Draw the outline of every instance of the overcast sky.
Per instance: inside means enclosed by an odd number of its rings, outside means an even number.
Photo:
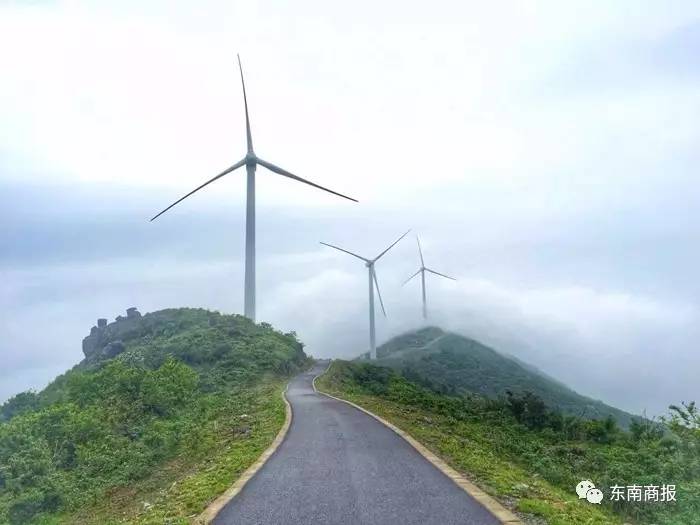
[[[0,387],[0,401],[27,388],[38,388],[82,359],[81,341],[99,316],[112,318],[134,305],[144,312],[174,306],[197,306],[228,312],[242,311],[245,177],[240,171],[225,177],[151,224],[147,218],[245,155],[244,116],[235,53],[242,53],[256,153],[290,171],[360,200],[358,205],[258,169],[258,317],[284,330],[295,330],[314,356],[354,356],[368,348],[366,271],[361,262],[317,244],[325,240],[369,257],[377,254],[408,228],[421,235],[427,264],[459,280],[427,279],[431,323],[466,334],[529,362],[583,393],[634,412],[663,413],[667,404],[700,398],[698,337],[700,324],[698,166],[700,158],[700,5],[696,2],[345,2],[117,2],[0,1]],[[400,285],[419,265],[414,237],[407,237],[376,266],[389,317],[378,321],[379,340],[421,325],[419,282]]]

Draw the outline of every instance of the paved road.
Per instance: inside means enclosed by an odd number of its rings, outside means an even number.
[[[276,452],[235,498],[225,506],[214,521],[215,525],[458,525],[494,525],[500,523],[490,513],[420,455],[400,437],[371,417],[348,405],[314,392],[311,381],[328,363],[320,363],[311,371],[298,376],[291,381],[287,396],[293,408],[293,420],[286,438]]]

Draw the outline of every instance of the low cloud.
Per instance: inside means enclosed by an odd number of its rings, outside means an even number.
[[[357,205],[261,170],[257,179],[258,318],[297,332],[313,355],[352,357],[367,349],[367,272],[360,262],[317,244],[326,240],[366,255],[377,254],[409,226],[422,235],[428,266],[461,279],[456,283],[429,278],[430,321],[473,337],[531,363],[584,393],[633,411],[662,412],[668,403],[700,398],[697,388],[698,283],[698,129],[697,1],[639,9],[634,2],[580,6],[546,1],[508,8],[451,2],[427,14],[421,4],[336,6],[215,3],[205,12],[189,3],[170,3],[166,9],[127,4],[88,6],[58,3],[2,6],[0,20],[0,62],[8,72],[0,87],[0,316],[0,399],[26,388],[38,388],[81,359],[80,342],[97,317],[114,317],[133,305],[144,311],[188,305],[238,313],[242,307],[245,177],[241,171],[215,183],[150,224],[148,218],[243,155],[245,138],[239,80],[231,59],[236,48],[244,54],[255,143],[265,159],[362,201]],[[418,282],[400,285],[418,266],[415,243],[406,239],[376,267],[389,318],[378,318],[378,340],[421,325]]]
[[[577,286],[518,288],[487,280],[461,276],[457,283],[428,276],[429,324],[435,324],[476,339],[532,364],[584,394],[637,413],[645,411],[650,415],[664,413],[669,404],[700,397],[691,372],[700,368],[700,358],[695,351],[699,313],[694,305],[687,303],[662,302],[646,296]],[[359,265],[356,272],[328,270],[310,278],[278,286],[272,293],[272,306],[265,309],[271,320],[298,332],[314,355],[325,357],[354,357],[367,350],[367,286],[364,268]],[[389,318],[383,319],[377,305],[379,341],[422,325],[419,284],[401,289],[399,279],[380,280]]]

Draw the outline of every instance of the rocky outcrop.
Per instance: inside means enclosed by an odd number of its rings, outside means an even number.
[[[126,317],[119,315],[114,322],[108,324],[107,319],[101,318],[97,320],[97,325],[92,327],[89,335],[83,339],[82,348],[86,361],[94,361],[112,358],[121,353],[125,350],[124,340],[139,336],[142,330],[142,316],[134,306],[126,310]]]
[[[125,350],[125,344],[121,341],[116,341],[108,343],[101,351],[101,356],[105,358],[111,358],[121,353]]]

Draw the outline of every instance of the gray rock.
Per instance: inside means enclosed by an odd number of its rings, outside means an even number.
[[[89,335],[83,339],[82,348],[86,360],[91,361],[102,359],[107,359],[115,356],[124,351],[125,347],[123,341],[136,337],[141,333],[143,320],[142,316],[134,306],[126,310],[127,317],[119,315],[114,322],[108,323],[106,318],[101,318],[97,320],[97,326],[92,327]]]
[[[249,425],[242,425],[233,428],[232,433],[234,437],[248,437],[251,433],[251,429]]]
[[[82,344],[82,350],[86,358],[92,358],[98,351],[98,350],[104,346],[103,339],[105,327],[93,326],[88,336],[83,339]],[[99,319],[98,324],[99,326]]]
[[[108,343],[102,350],[100,356],[107,359],[112,358],[121,353],[125,351],[125,346],[122,341],[116,341]]]

